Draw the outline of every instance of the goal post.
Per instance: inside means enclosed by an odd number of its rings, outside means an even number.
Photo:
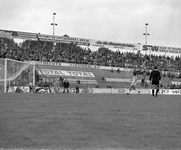
[[[29,86],[31,82],[34,86],[35,84],[35,63],[29,62],[24,62],[11,59],[6,58],[4,59],[0,59],[0,92],[4,92],[4,93],[8,92],[8,91],[11,87],[18,86]]]

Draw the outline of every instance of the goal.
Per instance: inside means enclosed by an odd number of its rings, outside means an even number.
[[[11,59],[6,58],[4,59],[0,59],[0,92],[2,93],[6,93],[12,90],[12,86],[13,88],[18,86],[25,87],[29,86],[30,84],[35,85],[35,63],[31,62],[23,62]]]

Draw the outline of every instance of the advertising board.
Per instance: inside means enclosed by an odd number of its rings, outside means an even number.
[[[141,50],[146,51],[159,52],[168,53],[172,53],[177,54],[181,53],[181,48],[171,47],[158,46],[150,45],[143,45],[143,49]]]
[[[48,75],[59,76],[69,76],[84,77],[93,77],[93,78],[95,77],[93,73],[91,72],[76,71],[61,70],[44,69],[37,69],[37,70],[40,76],[41,75],[45,75],[50,76]]]
[[[91,39],[90,42],[90,46],[104,47],[109,48],[124,49],[135,50],[139,50],[139,44],[125,43],[118,42],[108,41],[95,40]]]
[[[159,94],[168,95],[181,95],[181,89],[160,89]]]
[[[98,93],[102,94],[100,93],[105,94],[125,94],[130,91],[129,90],[128,88],[89,88],[88,91],[90,93]],[[139,89],[142,95],[143,94],[150,94],[150,90],[148,89]],[[130,94],[139,94],[137,92],[133,90]]]
[[[22,32],[18,31],[4,30],[0,30],[0,37],[6,38],[10,38],[11,40],[11,38],[20,39],[35,40],[37,40],[37,34],[36,33]]]

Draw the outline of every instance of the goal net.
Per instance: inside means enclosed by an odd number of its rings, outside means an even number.
[[[9,59],[5,58],[7,59],[0,59],[0,92],[5,93],[9,92],[13,92],[17,87],[21,87],[23,91],[24,90],[26,89],[23,87],[29,87],[30,84],[35,84],[35,64],[27,62],[23,62],[15,60]]]

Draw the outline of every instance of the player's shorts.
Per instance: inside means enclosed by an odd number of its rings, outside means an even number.
[[[130,88],[131,89],[135,90],[135,88],[136,90],[135,85],[131,85]]]
[[[159,80],[152,80],[152,85],[159,85]]]

